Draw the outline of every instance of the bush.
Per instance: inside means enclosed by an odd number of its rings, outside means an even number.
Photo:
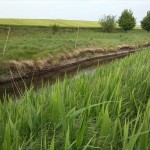
[[[129,29],[130,30],[134,28],[136,24],[136,20],[134,16],[133,17],[133,12],[131,10],[125,9],[122,13],[118,20],[119,25],[126,33]]]
[[[54,25],[51,26],[52,32],[54,34],[59,31],[59,27],[60,29],[59,25],[54,24]]]
[[[145,16],[141,22],[141,27],[148,32],[150,32],[150,11],[147,12],[147,16]]]
[[[103,17],[99,19],[99,22],[103,30],[103,31],[111,33],[109,32],[111,32],[115,29],[116,23],[116,21],[115,16],[111,15],[106,15],[108,16],[104,15]]]

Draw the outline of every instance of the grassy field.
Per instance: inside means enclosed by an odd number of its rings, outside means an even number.
[[[67,79],[67,78],[62,82],[58,82],[51,86],[43,87],[37,94],[32,90],[28,91],[21,97],[19,101],[14,102],[12,98],[2,104],[0,101],[0,149],[5,150],[54,150],[93,150],[97,149],[102,150],[150,150],[150,144],[148,139],[150,139],[150,74],[149,70],[150,66],[150,49],[145,50],[147,51],[137,53],[120,61],[115,62],[97,69],[95,73],[91,74],[83,74],[77,77],[79,78]]]
[[[99,23],[96,21],[88,21],[72,20],[65,20],[57,19],[59,20],[45,19],[0,19],[0,25],[14,25],[21,26],[19,25],[24,26],[47,26],[54,25],[54,24],[58,25],[62,27],[99,27]]]
[[[60,26],[61,27],[88,27],[86,28],[90,27],[95,28],[100,27],[100,23],[99,25],[98,21],[90,21],[74,20],[65,20],[57,19],[59,20],[53,19],[0,19],[0,26],[7,25],[7,26],[11,25],[18,26],[44,26],[42,27],[47,26],[45,27],[50,26],[55,24]],[[134,28],[137,29],[141,29],[140,25],[138,25]]]
[[[53,35],[50,29],[48,28],[11,28],[8,40],[6,44],[5,54],[3,56],[3,53],[7,36],[8,30],[8,28],[0,28],[0,61],[15,60],[19,60],[40,59],[48,56],[49,55],[53,55],[54,59],[59,57],[61,53],[68,52],[72,52],[77,49],[94,48],[114,48],[118,46],[123,44],[134,45],[143,44],[150,41],[150,37],[148,33],[142,30],[134,30],[127,33],[125,33],[119,30],[114,33],[105,33],[95,30],[79,30],[79,34],[77,30],[71,32],[69,31],[60,31],[60,32]]]

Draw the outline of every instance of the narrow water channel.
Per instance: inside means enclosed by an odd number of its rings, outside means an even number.
[[[2,100],[3,102],[4,96],[7,100],[8,96],[10,96],[14,98],[14,99],[21,96],[24,93],[26,89],[31,89],[29,88],[34,87],[34,90],[39,90],[42,86],[46,86],[46,84],[54,84],[56,81],[58,79],[62,81],[66,76],[69,78],[75,77],[82,73],[89,73],[94,72],[96,68],[109,63],[117,59],[120,59],[130,54],[124,54],[126,55],[121,55],[118,57],[113,57],[95,60],[91,62],[85,62],[79,65],[72,66],[64,69],[64,68],[52,72],[50,71],[46,71],[48,72],[38,75],[34,75],[34,74],[28,78],[21,79],[16,81],[15,80],[11,80],[11,82],[5,83],[0,83],[0,100]]]
[[[41,88],[41,86],[46,86],[48,84],[54,84],[58,78],[61,82],[67,76],[68,78],[72,78],[79,75],[79,74],[84,73],[94,72],[97,66],[98,67],[100,65],[97,61],[97,64],[93,64],[92,66],[88,66],[88,68],[80,66],[77,67],[79,68],[73,68],[65,69],[65,70],[63,69],[59,71],[53,72],[48,72],[44,74],[38,76],[34,76],[34,73],[33,76],[26,79],[22,79],[17,81],[13,81],[13,79],[11,82],[3,84],[0,84],[0,100],[3,100],[5,96],[7,100],[8,95],[9,96],[13,97],[14,99],[22,95],[26,89],[31,89],[29,88],[34,87],[35,90],[37,90]]]

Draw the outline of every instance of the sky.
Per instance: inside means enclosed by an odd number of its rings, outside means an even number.
[[[133,12],[138,24],[150,9],[150,0],[0,0],[0,18],[20,18],[41,19],[56,19],[77,20],[81,20],[98,21],[101,16],[106,15],[115,15],[117,19],[118,18],[123,10],[126,9],[131,9]]]

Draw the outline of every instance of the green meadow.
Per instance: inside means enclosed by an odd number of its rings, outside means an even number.
[[[65,20],[57,19],[59,20],[53,19],[55,20],[49,19],[0,19],[0,25],[9,25],[24,26],[47,26],[54,25],[54,24],[58,25],[62,27],[99,27],[99,25],[97,21],[84,21],[80,20],[82,21],[78,20]]]
[[[1,17],[0,22],[0,26],[5,26],[5,25],[9,26],[13,25],[14,26],[41,26],[45,27],[50,26],[55,24],[60,26],[63,27],[85,27],[89,28],[87,27],[95,28],[100,26],[101,25],[97,22],[99,21],[91,21],[75,20],[69,20],[53,19],[2,19]],[[140,29],[142,28],[138,25],[134,28],[136,29]]]
[[[130,31],[127,33],[122,32],[124,31],[118,30],[113,33],[105,33],[101,31],[98,29],[93,30],[87,29],[74,29],[70,31],[67,30],[69,29],[63,29],[58,32],[54,34],[52,32],[50,28],[24,28],[18,27],[14,28],[10,28],[10,31],[7,43],[6,40],[8,33],[8,29],[7,27],[5,28],[0,28],[0,61],[14,60],[21,61],[19,60],[41,59],[46,57],[51,54],[54,58],[58,58],[59,57],[61,53],[68,52],[73,52],[74,50],[92,48],[100,48],[111,49],[123,44],[132,45],[138,45],[143,44],[150,41],[150,37],[148,33],[146,31],[142,30],[136,30]],[[3,56],[3,52],[6,44],[5,53]]]

